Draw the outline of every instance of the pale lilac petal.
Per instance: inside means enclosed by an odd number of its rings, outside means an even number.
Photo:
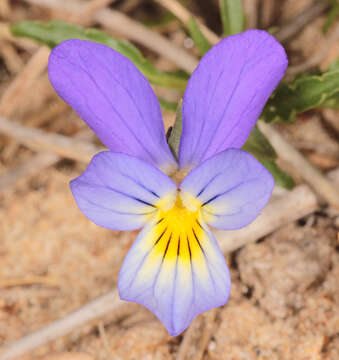
[[[137,158],[127,155],[105,151],[94,156],[87,169],[84,173],[71,182],[71,190],[81,211],[88,218],[98,225],[113,230],[133,230],[142,227],[146,222],[154,217],[157,213],[157,209],[155,205],[159,199],[171,194],[175,197],[177,188],[174,182],[159,170],[150,164]]]
[[[183,126],[179,154],[179,164],[182,169],[188,169],[194,167],[204,160],[216,154],[229,148],[240,148],[246,140],[270,95],[283,76],[287,66],[287,58],[283,48],[268,32],[257,30],[249,30],[241,34],[230,36],[222,40],[203,57],[188,83],[183,102]]]
[[[175,161],[170,151],[166,141],[160,106],[154,93],[148,82],[131,61],[107,46],[84,40],[67,40],[55,48],[50,55],[48,68],[50,80],[54,88],[61,98],[71,106],[93,130],[105,145],[112,151],[124,153],[143,159],[167,171],[176,167]]]
[[[223,256],[212,234],[201,220],[200,225],[196,225],[195,235],[191,230],[185,236],[181,233],[171,232],[170,224],[166,224],[166,220],[155,219],[153,223],[149,223],[139,235],[126,257],[119,275],[119,291],[121,299],[142,304],[156,315],[173,337],[185,330],[195,316],[202,312],[225,304],[228,300],[230,289],[230,275]]]
[[[184,203],[189,202],[192,198],[196,198],[201,206],[201,210],[205,221],[210,225],[216,228],[225,230],[238,229],[247,225],[253,221],[260,213],[269,200],[272,191],[274,186],[274,181],[272,175],[253,157],[249,154],[241,150],[235,149],[229,149],[210,158],[194,169],[185,177],[180,187],[181,191],[181,195]]]

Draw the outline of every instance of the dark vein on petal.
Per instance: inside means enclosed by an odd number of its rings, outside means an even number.
[[[172,237],[172,233],[171,233],[166,246],[162,259],[162,263],[163,263],[169,247]]]
[[[147,191],[158,198],[160,198],[160,196],[155,192],[147,187],[143,184],[141,183],[131,176],[127,174],[121,172],[121,175],[125,176],[127,178],[144,189],[145,190]]]
[[[190,258],[191,268],[192,266],[192,255],[191,251],[190,244],[188,236],[187,237],[187,241],[188,247]]]
[[[192,231],[197,242],[203,254],[205,255],[205,253],[204,249],[203,249],[201,244],[198,238],[198,237],[195,232],[193,228],[192,227]]]
[[[167,226],[162,233],[157,239],[153,246],[153,249],[155,247],[164,235],[167,230]]]
[[[120,120],[128,130],[132,136],[143,150],[144,150],[152,160],[156,162],[155,159],[154,155],[147,149],[138,137],[134,132],[128,125],[126,121],[123,118],[119,111],[117,111],[116,107],[109,98],[105,92],[99,85],[95,79],[93,77],[87,70],[82,67],[78,65],[78,69],[79,67],[90,79],[101,94],[111,107],[113,112],[117,115]]]
[[[254,181],[258,181],[258,175],[257,177],[246,180],[243,181],[237,184],[223,192],[214,196],[202,204],[202,207],[213,201],[219,197],[224,195],[232,191],[238,187],[249,183]]]
[[[199,197],[206,189],[218,176],[222,175],[222,173],[220,172],[218,173],[209,180],[203,187],[196,196],[197,197]]]

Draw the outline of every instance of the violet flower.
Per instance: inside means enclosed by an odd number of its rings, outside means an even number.
[[[86,171],[71,182],[71,190],[81,211],[97,225],[114,230],[132,230],[143,228],[126,257],[119,275],[118,287],[121,299],[142,304],[154,313],[163,323],[172,336],[180,334],[198,313],[226,304],[230,291],[230,275],[223,256],[208,225],[218,229],[230,230],[242,228],[254,220],[269,200],[274,184],[271,174],[253,157],[240,149],[248,137],[268,98],[281,79],[287,67],[287,59],[284,49],[272,36],[263,31],[251,30],[223,39],[205,55],[189,80],[183,99],[183,126],[177,163],[167,144],[159,103],[149,83],[129,60],[109,47],[89,41],[67,40],[52,51],[49,62],[49,76],[54,89],[83,119],[109,149],[94,156]],[[178,185],[170,177],[177,179]]]

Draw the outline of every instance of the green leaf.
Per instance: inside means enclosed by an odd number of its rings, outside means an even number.
[[[244,17],[242,9],[242,0],[219,0],[219,4],[223,28],[223,32],[224,36],[236,34],[242,32],[244,27]]]
[[[271,97],[267,103],[262,114],[262,118],[267,122],[279,121],[286,122],[295,120],[296,114],[319,107],[325,107],[329,106],[337,108],[339,106],[338,102],[339,94],[339,62],[333,64],[328,71],[318,75],[303,74],[294,79],[291,83],[281,83]]]
[[[337,0],[332,0],[332,5],[330,10],[328,13],[326,21],[323,26],[323,32],[326,34],[331,27],[334,23],[339,15],[339,1]]]
[[[211,48],[211,44],[209,42],[205,37],[201,31],[198,24],[197,23],[193,17],[191,17],[188,22],[188,30],[195,44],[201,55],[203,55]]]
[[[181,99],[178,104],[178,105],[176,113],[176,119],[173,127],[168,139],[168,143],[171,150],[177,161],[178,159],[180,141],[182,130],[182,99]]]
[[[258,159],[267,170],[271,173],[274,178],[276,185],[280,186],[289,190],[293,188],[295,184],[293,180],[289,175],[279,168],[277,164],[272,160]]]
[[[10,29],[13,35],[18,36],[31,38],[38,42],[45,44],[52,48],[64,41],[70,39],[75,39],[89,40],[106,45],[114,49],[130,59],[137,67],[148,79],[152,84],[181,90],[185,89],[188,77],[187,75],[179,75],[171,73],[166,73],[156,70],[151,62],[143,56],[139,50],[135,46],[128,42],[123,40],[119,40],[97,29],[86,29],[82,27],[59,21],[51,21],[46,23],[37,21],[25,21],[12,25]]]
[[[339,92],[330,97],[323,103],[322,107],[335,109],[339,109]]]
[[[164,110],[173,111],[174,113],[177,109],[178,104],[174,102],[169,101],[158,97],[159,102],[161,106]]]
[[[176,18],[171,12],[167,11],[162,15],[155,17],[154,17],[144,20],[139,21],[146,26],[151,27],[161,27],[167,25],[171,22],[175,20],[176,20]]]
[[[276,159],[277,155],[274,149],[268,140],[265,136],[259,129],[257,126],[255,126],[249,136],[247,140],[242,149],[250,153],[255,157],[259,159],[263,159],[268,161]]]
[[[328,71],[332,72],[338,70],[339,70],[339,59],[336,60],[332,63],[331,64],[329,67],[329,70]]]
[[[267,168],[275,179],[275,183],[280,186],[289,189],[293,188],[294,184],[293,179],[287,174],[279,168],[275,162],[277,155],[274,149],[267,138],[265,136],[259,129],[256,125],[252,131],[246,142],[243,146],[242,149],[250,153]]]

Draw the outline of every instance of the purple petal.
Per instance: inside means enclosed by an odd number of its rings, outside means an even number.
[[[203,57],[188,83],[183,102],[183,128],[179,152],[179,163],[181,168],[185,169],[194,167],[204,160],[216,154],[229,148],[240,148],[244,144],[271,93],[275,88],[283,76],[287,66],[287,58],[283,48],[268,32],[257,30],[249,30],[241,34],[230,36],[220,42],[215,46]]]
[[[77,178],[71,181],[71,190],[81,211],[91,220],[98,225],[113,230],[133,230],[142,227],[146,222],[154,217],[157,213],[157,208],[155,204],[166,195],[175,197],[177,188],[174,182],[159,170],[148,163],[142,160],[124,154],[114,153],[107,151],[98,154],[94,156],[85,172]]]
[[[55,48],[50,55],[48,70],[51,83],[59,96],[72,107],[92,129],[106,146],[112,151],[129,154],[147,161],[167,171],[169,171],[177,166],[167,144],[159,104],[151,87],[148,82],[131,61],[107,46],[84,40],[67,40]]]
[[[170,223],[166,219],[156,219],[145,227],[128,253],[124,261],[119,277],[119,290],[121,299],[142,304],[154,313],[164,325],[173,337],[185,330],[194,317],[200,313],[215,307],[223,305],[227,302],[230,290],[230,276],[223,256],[212,234],[201,221],[185,231]]]
[[[238,229],[247,225],[253,221],[260,213],[269,200],[272,191],[274,186],[274,181],[272,175],[253,157],[249,154],[241,150],[233,149],[229,149],[210,158],[194,169],[185,177],[180,187],[183,203],[189,203],[193,197],[198,200],[205,221],[210,225],[216,228],[225,230]]]

